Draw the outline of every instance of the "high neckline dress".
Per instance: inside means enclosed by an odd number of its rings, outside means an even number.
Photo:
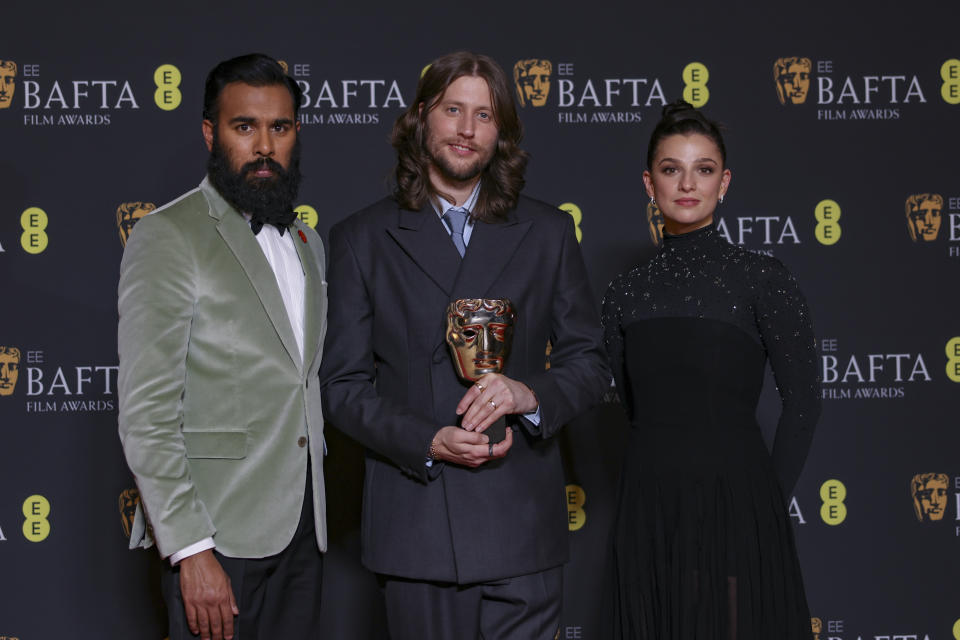
[[[683,235],[667,236],[652,260],[613,280],[603,302],[605,337],[618,391],[631,425],[620,484],[619,507],[614,529],[616,637],[640,640],[811,640],[811,623],[785,498],[792,490],[806,458],[820,409],[817,357],[809,313],[795,279],[778,260],[729,244],[712,225]],[[783,402],[771,455],[767,450],[755,413],[768,358]]]

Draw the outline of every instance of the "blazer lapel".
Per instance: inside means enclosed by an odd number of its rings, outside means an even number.
[[[210,216],[218,220],[217,229],[223,239],[237,259],[247,277],[253,286],[286,351],[298,369],[302,366],[303,359],[297,347],[296,341],[275,276],[246,221],[222,199],[206,179],[201,185],[211,205]]]
[[[314,250],[304,238],[308,237],[303,231],[303,223],[299,220],[295,220],[294,225],[289,231],[296,247],[305,276],[304,362],[307,366],[308,372],[320,350],[323,330],[325,297],[323,293],[323,278],[318,263],[318,257]]]
[[[456,277],[451,299],[497,296],[501,294],[492,288],[531,227],[531,221],[520,219],[513,209],[505,222],[491,224],[479,222],[475,225],[462,263]]]
[[[389,233],[411,259],[449,296],[460,268],[461,259],[445,227],[431,204],[427,203],[419,212],[400,209],[397,227],[386,229]]]

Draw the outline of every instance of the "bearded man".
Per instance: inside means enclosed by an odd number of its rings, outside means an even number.
[[[395,193],[337,224],[331,231],[329,344],[320,373],[328,419],[366,447],[362,540],[362,562],[381,577],[391,639],[553,639],[559,630],[563,564],[568,556],[564,478],[556,436],[563,425],[598,401],[609,384],[599,322],[571,217],[558,209],[521,195],[527,156],[518,146],[522,133],[506,74],[490,57],[460,51],[435,60],[421,78],[415,99],[394,125],[393,143],[398,155]],[[473,384],[463,384],[446,343],[448,307],[453,300],[511,300],[516,312],[510,354],[501,373],[487,372]],[[504,440],[493,441],[486,430],[503,416],[507,423]],[[490,327],[470,327],[470,342]],[[477,368],[490,360],[475,347]],[[544,353],[552,345],[548,369]]]
[[[205,89],[202,134],[210,153],[206,177],[199,187],[142,218],[132,231],[123,256],[119,287],[119,430],[127,461],[139,487],[140,501],[131,534],[131,547],[157,545],[164,562],[163,588],[170,621],[170,638],[297,638],[315,637],[326,539],[323,463],[323,421],[317,377],[326,322],[323,246],[318,234],[298,220],[292,206],[299,186],[299,88],[276,61],[259,53],[224,61],[209,73]]]

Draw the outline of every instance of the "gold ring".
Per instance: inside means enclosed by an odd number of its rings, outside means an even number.
[[[497,409],[497,405],[493,400],[489,400],[488,402],[493,408],[495,410]]]
[[[474,385],[480,390],[481,394],[483,392],[485,388],[481,383],[478,382]]]

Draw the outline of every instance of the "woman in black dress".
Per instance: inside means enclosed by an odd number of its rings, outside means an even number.
[[[794,278],[778,260],[730,244],[717,232],[713,212],[730,185],[723,141],[717,126],[686,102],[669,104],[653,133],[643,177],[648,195],[659,207],[664,223],[664,241],[653,260],[616,278],[606,293],[603,311],[606,341],[619,393],[631,424],[614,535],[617,637],[638,640],[811,640],[811,623],[786,503],[805,462],[819,412],[819,381],[814,337],[806,304]],[[783,402],[772,453],[768,454],[755,414],[768,358]]]

